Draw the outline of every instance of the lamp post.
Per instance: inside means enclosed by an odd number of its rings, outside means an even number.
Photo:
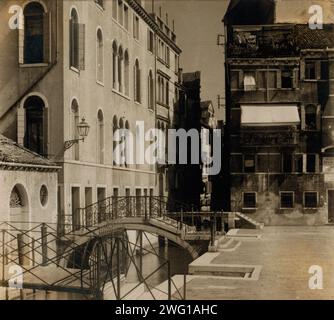
[[[89,133],[90,127],[86,121],[85,122],[85,118],[82,118],[82,120],[77,126],[77,128],[78,134],[80,138],[72,140],[66,141],[65,141],[64,145],[64,149],[65,151],[69,149],[74,145],[80,142],[80,141],[84,141],[86,137],[87,137]]]

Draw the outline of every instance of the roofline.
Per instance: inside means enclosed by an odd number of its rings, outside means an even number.
[[[62,167],[54,165],[54,166],[41,165],[33,164],[16,163],[8,162],[0,162],[0,167],[2,166],[13,167],[22,168],[41,169],[57,171],[61,169],[62,169]]]
[[[150,27],[155,31],[158,36],[162,38],[165,42],[169,44],[169,45],[177,54],[181,54],[182,50],[178,47],[178,45],[171,40],[159,27],[151,15],[147,13],[145,9],[135,0],[126,0],[126,1],[131,7],[131,8],[135,10]]]

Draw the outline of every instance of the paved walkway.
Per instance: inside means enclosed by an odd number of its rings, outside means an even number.
[[[266,227],[260,232],[263,236],[259,239],[244,237],[237,237],[241,244],[235,251],[221,252],[210,262],[214,264],[241,265],[253,265],[262,266],[258,280],[248,280],[217,277],[203,275],[194,277],[190,276],[187,285],[187,299],[239,299],[243,300],[256,299],[334,299],[334,226],[323,226],[319,227]],[[309,280],[311,276],[308,269],[313,265],[320,265],[323,270],[323,290],[309,290]],[[208,260],[212,259],[212,255],[208,254]],[[243,236],[248,231],[242,230]]]

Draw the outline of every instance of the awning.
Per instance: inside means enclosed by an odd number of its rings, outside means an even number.
[[[241,125],[244,126],[289,126],[296,125],[300,124],[300,118],[297,106],[267,105],[241,105]]]

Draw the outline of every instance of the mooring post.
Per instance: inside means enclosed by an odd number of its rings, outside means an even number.
[[[4,283],[5,279],[5,266],[7,258],[6,260],[5,257],[5,230],[2,230],[2,257],[3,255],[2,264],[2,280]]]
[[[120,262],[121,264],[120,257],[120,246],[119,244],[120,240],[117,236],[116,241],[117,259],[117,295],[116,293],[117,300],[121,300],[121,277]]]
[[[139,231],[139,246],[140,244],[139,253],[139,266],[140,274],[143,274],[143,232],[141,231]]]
[[[187,281],[186,280],[187,275],[188,274],[184,273],[184,278],[183,293],[183,300],[186,300],[186,285]]]
[[[43,223],[41,227],[41,234],[42,252],[42,266],[46,266],[47,265],[48,257],[47,238],[47,227],[45,223]]]
[[[167,265],[168,281],[168,300],[171,300],[171,274],[170,261],[167,261]]]

